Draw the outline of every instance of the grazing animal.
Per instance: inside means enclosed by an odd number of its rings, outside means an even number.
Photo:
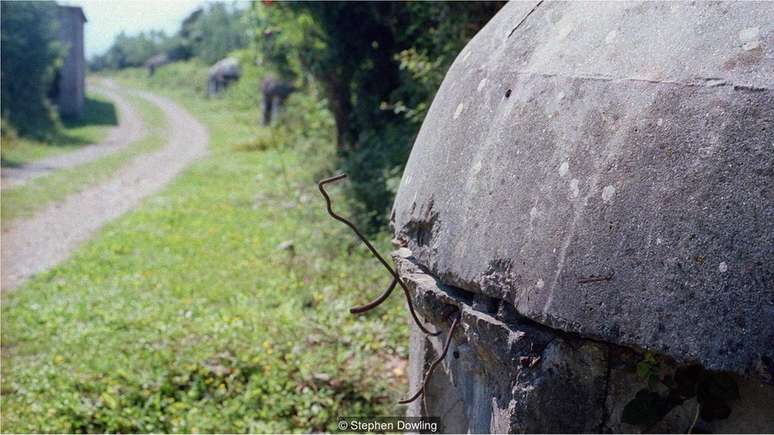
[[[213,96],[219,93],[233,82],[238,81],[240,78],[242,73],[241,68],[237,59],[232,57],[227,57],[215,63],[209,70],[208,77],[208,96]]]
[[[269,76],[264,79],[261,86],[264,101],[263,122],[264,125],[270,125],[272,117],[275,117],[277,112],[283,105],[288,96],[297,90],[290,82]]]
[[[152,76],[155,72],[156,69],[170,62],[170,60],[167,54],[161,53],[162,54],[157,54],[151,57],[145,61],[144,65],[148,70],[149,76]]]

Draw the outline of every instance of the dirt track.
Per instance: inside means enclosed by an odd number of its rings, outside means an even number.
[[[6,188],[20,185],[40,176],[45,175],[57,170],[74,167],[92,161],[116,151],[140,139],[145,133],[141,117],[137,110],[131,106],[125,97],[117,91],[117,86],[112,80],[102,80],[95,88],[97,92],[106,96],[115,104],[119,118],[119,124],[111,130],[107,138],[99,144],[89,145],[74,151],[50,157],[16,167],[2,168],[2,188]]]
[[[74,249],[91,237],[94,232],[107,222],[116,218],[138,205],[142,199],[158,191],[194,160],[205,155],[207,151],[208,132],[206,128],[184,109],[166,98],[147,93],[138,94],[162,109],[169,125],[167,144],[160,150],[139,156],[114,174],[109,181],[90,187],[42,210],[30,218],[16,220],[3,230],[1,243],[2,257],[2,291],[17,287],[33,275],[46,270],[67,258]]]

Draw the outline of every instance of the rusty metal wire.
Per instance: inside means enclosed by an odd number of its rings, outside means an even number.
[[[410,313],[418,328],[426,334],[433,336],[438,335],[443,331],[431,332],[424,327],[415,312],[408,288],[396,272],[352,222],[334,212],[332,208],[331,200],[324,186],[327,184],[346,178],[347,174],[341,174],[324,179],[318,182],[318,188],[325,200],[328,214],[335,219],[347,225],[367,247],[374,257],[376,257],[393,278],[393,280],[389,287],[376,299],[364,305],[350,309],[350,313],[357,314],[371,310],[386,300],[389,296],[397,283],[400,285],[404,293]]]
[[[388,288],[378,297],[372,301],[361,306],[353,307],[349,310],[351,314],[360,314],[368,311],[376,307],[386,300],[390,295],[394,289],[398,282],[394,276],[392,281]]]
[[[408,404],[414,401],[424,394],[424,392],[432,374],[437,365],[444,360],[448,352],[453,335],[461,317],[460,311],[457,311],[451,325],[441,354],[431,365],[426,373],[421,387],[414,395],[407,399],[401,400],[397,403],[402,404]]]

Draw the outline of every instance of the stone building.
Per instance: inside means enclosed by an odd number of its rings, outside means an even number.
[[[60,23],[59,34],[59,40],[67,49],[67,53],[64,59],[63,65],[58,74],[56,101],[60,113],[63,117],[76,118],[82,115],[85,96],[85,82],[86,66],[84,50],[84,25],[87,20],[81,8],[70,6],[59,6],[59,19]]]
[[[774,8],[771,3],[551,2],[509,2],[456,58],[436,96],[416,140],[395,201],[392,222],[399,250],[395,254],[399,272],[428,328],[443,332],[436,338],[413,328],[410,348],[410,394],[418,390],[450,334],[450,348],[428,382],[424,397],[410,404],[409,415],[440,416],[447,432],[742,432],[774,432],[774,147]]]

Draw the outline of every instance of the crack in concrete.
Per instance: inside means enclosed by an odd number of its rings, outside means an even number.
[[[533,77],[550,78],[557,78],[561,79],[621,83],[632,82],[637,83],[667,85],[690,87],[730,87],[736,91],[763,92],[773,90],[769,87],[735,83],[721,78],[696,77],[693,81],[686,81],[663,79],[653,79],[641,77],[615,77],[603,75],[586,75],[582,74],[572,75],[557,73],[544,73],[533,71],[512,70],[508,73]]]
[[[540,0],[519,22],[511,31],[508,35],[509,39],[515,31],[524,23],[527,19],[543,2],[543,0]]]

